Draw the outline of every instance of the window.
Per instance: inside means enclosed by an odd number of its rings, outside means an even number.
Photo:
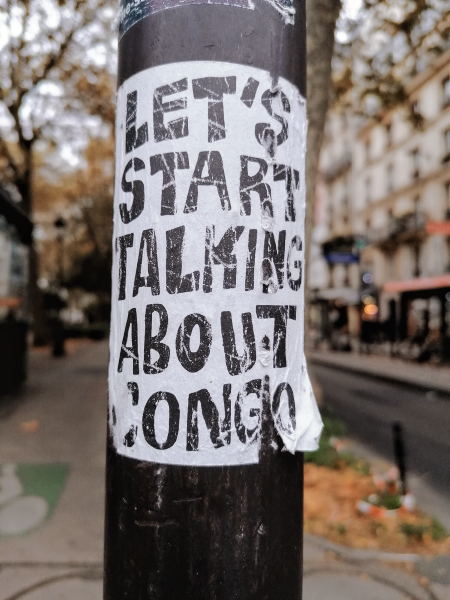
[[[343,188],[344,188],[343,193],[344,200],[347,204],[348,203],[349,191],[350,185],[349,181],[349,177],[347,176],[344,181]]]
[[[393,191],[394,187],[394,168],[392,164],[387,165],[386,178],[386,183],[387,193],[391,193]]]
[[[450,77],[446,77],[443,81],[442,83],[443,89],[443,102],[444,106],[446,106],[450,105]]]
[[[445,191],[446,205],[446,209],[445,218],[450,221],[450,181],[445,182]],[[450,239],[449,237],[449,241],[450,243]]]
[[[419,100],[414,100],[412,103],[412,110],[415,115],[420,115],[420,105]]]
[[[343,197],[342,204],[343,218],[343,222],[345,225],[348,224],[349,220],[349,207],[348,196],[346,195]]]
[[[385,126],[386,130],[386,135],[387,147],[390,147],[392,143],[392,125],[391,123],[387,123]]]
[[[387,215],[388,219],[388,226],[392,223],[394,219],[393,210],[394,209],[390,208],[389,207]]]
[[[344,110],[342,114],[342,126],[345,131],[348,128],[349,124],[349,119],[347,111]]]
[[[420,243],[417,243],[412,246],[413,264],[413,276],[416,278],[420,277],[420,268],[421,248]]]
[[[444,133],[445,143],[445,150],[448,152],[450,152],[450,129],[446,129],[448,130]]]
[[[414,179],[418,179],[420,174],[420,158],[419,149],[417,148],[413,150],[412,150],[411,154],[413,170],[413,175],[412,175]]]
[[[386,256],[387,266],[387,270],[388,280],[392,281],[396,279],[395,259],[395,255],[390,254]]]
[[[444,145],[445,151],[444,158],[443,162],[448,162],[450,159],[450,129],[447,129],[447,131],[444,131]]]
[[[371,182],[370,178],[367,178],[365,182],[365,196],[366,204],[369,204],[371,201]]]
[[[370,138],[368,138],[365,142],[365,158],[366,162],[369,162],[370,160]]]

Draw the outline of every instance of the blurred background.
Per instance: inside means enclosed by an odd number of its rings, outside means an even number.
[[[336,451],[336,436],[347,435],[358,458],[396,462],[401,472],[406,443],[408,486],[431,514],[450,527],[450,188],[450,4],[445,0],[306,0],[308,31],[308,129],[306,253],[306,348],[316,396],[329,425],[323,440]],[[100,598],[95,581],[101,567],[107,352],[110,307],[114,154],[115,77],[117,64],[116,3],[100,0],[0,0],[0,560],[44,559],[89,564],[84,588],[72,597]],[[11,500],[2,500],[2,490],[16,488],[18,498],[38,480],[55,490],[44,508],[19,512],[16,520],[1,513]],[[332,538],[347,543],[333,516],[327,515]],[[10,594],[20,589],[21,573],[8,576]],[[25,466],[35,461],[49,468],[38,475]],[[405,472],[399,474],[405,495]],[[38,578],[30,575],[30,590]]]
[[[32,0],[21,2],[2,2],[0,10],[0,326],[1,361],[5,371],[1,378],[3,388],[11,388],[26,375],[20,357],[27,345],[38,346],[53,344],[54,355],[64,354],[63,339],[82,336],[105,337],[109,329],[113,176],[114,170],[114,101],[117,43],[113,25],[117,7],[109,2]]]
[[[378,2],[360,12],[355,22],[342,20],[338,25],[332,75],[332,100],[326,119],[317,175],[308,287],[310,302],[310,339],[315,347],[343,351],[354,351],[397,356],[420,362],[448,363],[450,356],[450,112],[450,70],[449,9],[444,2]],[[411,9],[406,20],[398,19],[406,6]]]

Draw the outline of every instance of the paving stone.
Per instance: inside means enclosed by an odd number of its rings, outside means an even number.
[[[411,600],[411,596],[382,583],[373,580],[368,575],[363,573],[358,576],[345,573],[336,573],[324,571],[315,573],[306,577],[304,581],[303,592],[303,600]]]
[[[450,585],[450,555],[442,555],[427,559],[422,559],[417,564],[417,569],[419,573],[427,578],[431,582],[446,585]]]
[[[51,577],[64,575],[70,573],[70,569],[50,567],[2,567],[0,570],[0,600],[6,600],[17,593]]]
[[[103,586],[101,581],[88,581],[72,579],[56,582],[41,586],[34,590],[22,596],[19,600],[102,600],[103,596]]]
[[[431,584],[431,588],[438,600],[450,600],[450,585],[436,584]]]

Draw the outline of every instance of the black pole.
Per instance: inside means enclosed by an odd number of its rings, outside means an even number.
[[[285,0],[218,0],[214,3],[146,0],[148,4],[128,2],[122,6],[121,37],[119,45],[117,146],[110,386],[110,427],[107,461],[104,600],[233,600],[302,599],[303,454],[282,451],[284,443],[278,432],[284,427],[288,438],[302,423],[300,407],[303,342],[302,238],[304,229],[304,154],[299,151],[289,164],[279,164],[284,140],[306,135],[292,89],[305,96],[305,1],[294,0],[295,16]],[[233,126],[230,101],[240,111],[243,137],[253,110],[265,112],[265,122],[258,118],[251,137],[256,150],[249,160],[239,146],[247,140],[235,137],[237,178],[227,168],[225,147]],[[199,148],[194,145],[196,123],[205,123]],[[261,409],[244,407],[245,396],[259,399]],[[255,439],[260,446],[254,461],[238,458],[253,452]],[[287,409],[290,426],[280,424],[276,416]],[[241,313],[232,312],[239,303],[231,293],[242,294]],[[170,424],[166,428],[155,425],[158,414]],[[220,464],[215,455],[229,457],[228,448],[237,453]],[[270,220],[278,210],[281,216],[272,231]],[[286,193],[286,201],[276,206],[276,194]],[[267,265],[261,273],[254,254]],[[254,310],[244,307],[254,293]],[[177,311],[187,316],[183,321],[172,315]],[[221,319],[210,313],[215,303]],[[206,213],[213,204],[218,217]],[[199,244],[201,261],[194,257]],[[201,228],[194,223],[204,215]],[[226,364],[227,378],[220,378]],[[240,416],[247,409],[247,421]]]
[[[61,318],[61,306],[54,309],[55,314],[52,320],[53,346],[52,353],[54,357],[61,357],[65,356],[65,337],[64,324]],[[62,217],[58,217],[55,221],[54,224],[57,234],[57,251],[58,273],[58,278],[57,283],[59,288],[62,288],[64,279],[64,235],[66,227],[66,222]]]
[[[405,494],[407,493],[406,479],[406,458],[404,436],[403,427],[400,422],[393,422],[392,425],[393,438],[394,454],[396,465],[399,471],[402,488],[402,493]]]

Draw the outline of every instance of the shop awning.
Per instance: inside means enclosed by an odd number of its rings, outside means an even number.
[[[428,221],[426,224],[426,233],[431,234],[435,234],[450,235],[450,221]]]
[[[383,289],[386,292],[405,292],[412,291],[433,289],[437,288],[450,287],[450,274],[432,277],[418,278],[402,281],[395,281],[384,284]]]

